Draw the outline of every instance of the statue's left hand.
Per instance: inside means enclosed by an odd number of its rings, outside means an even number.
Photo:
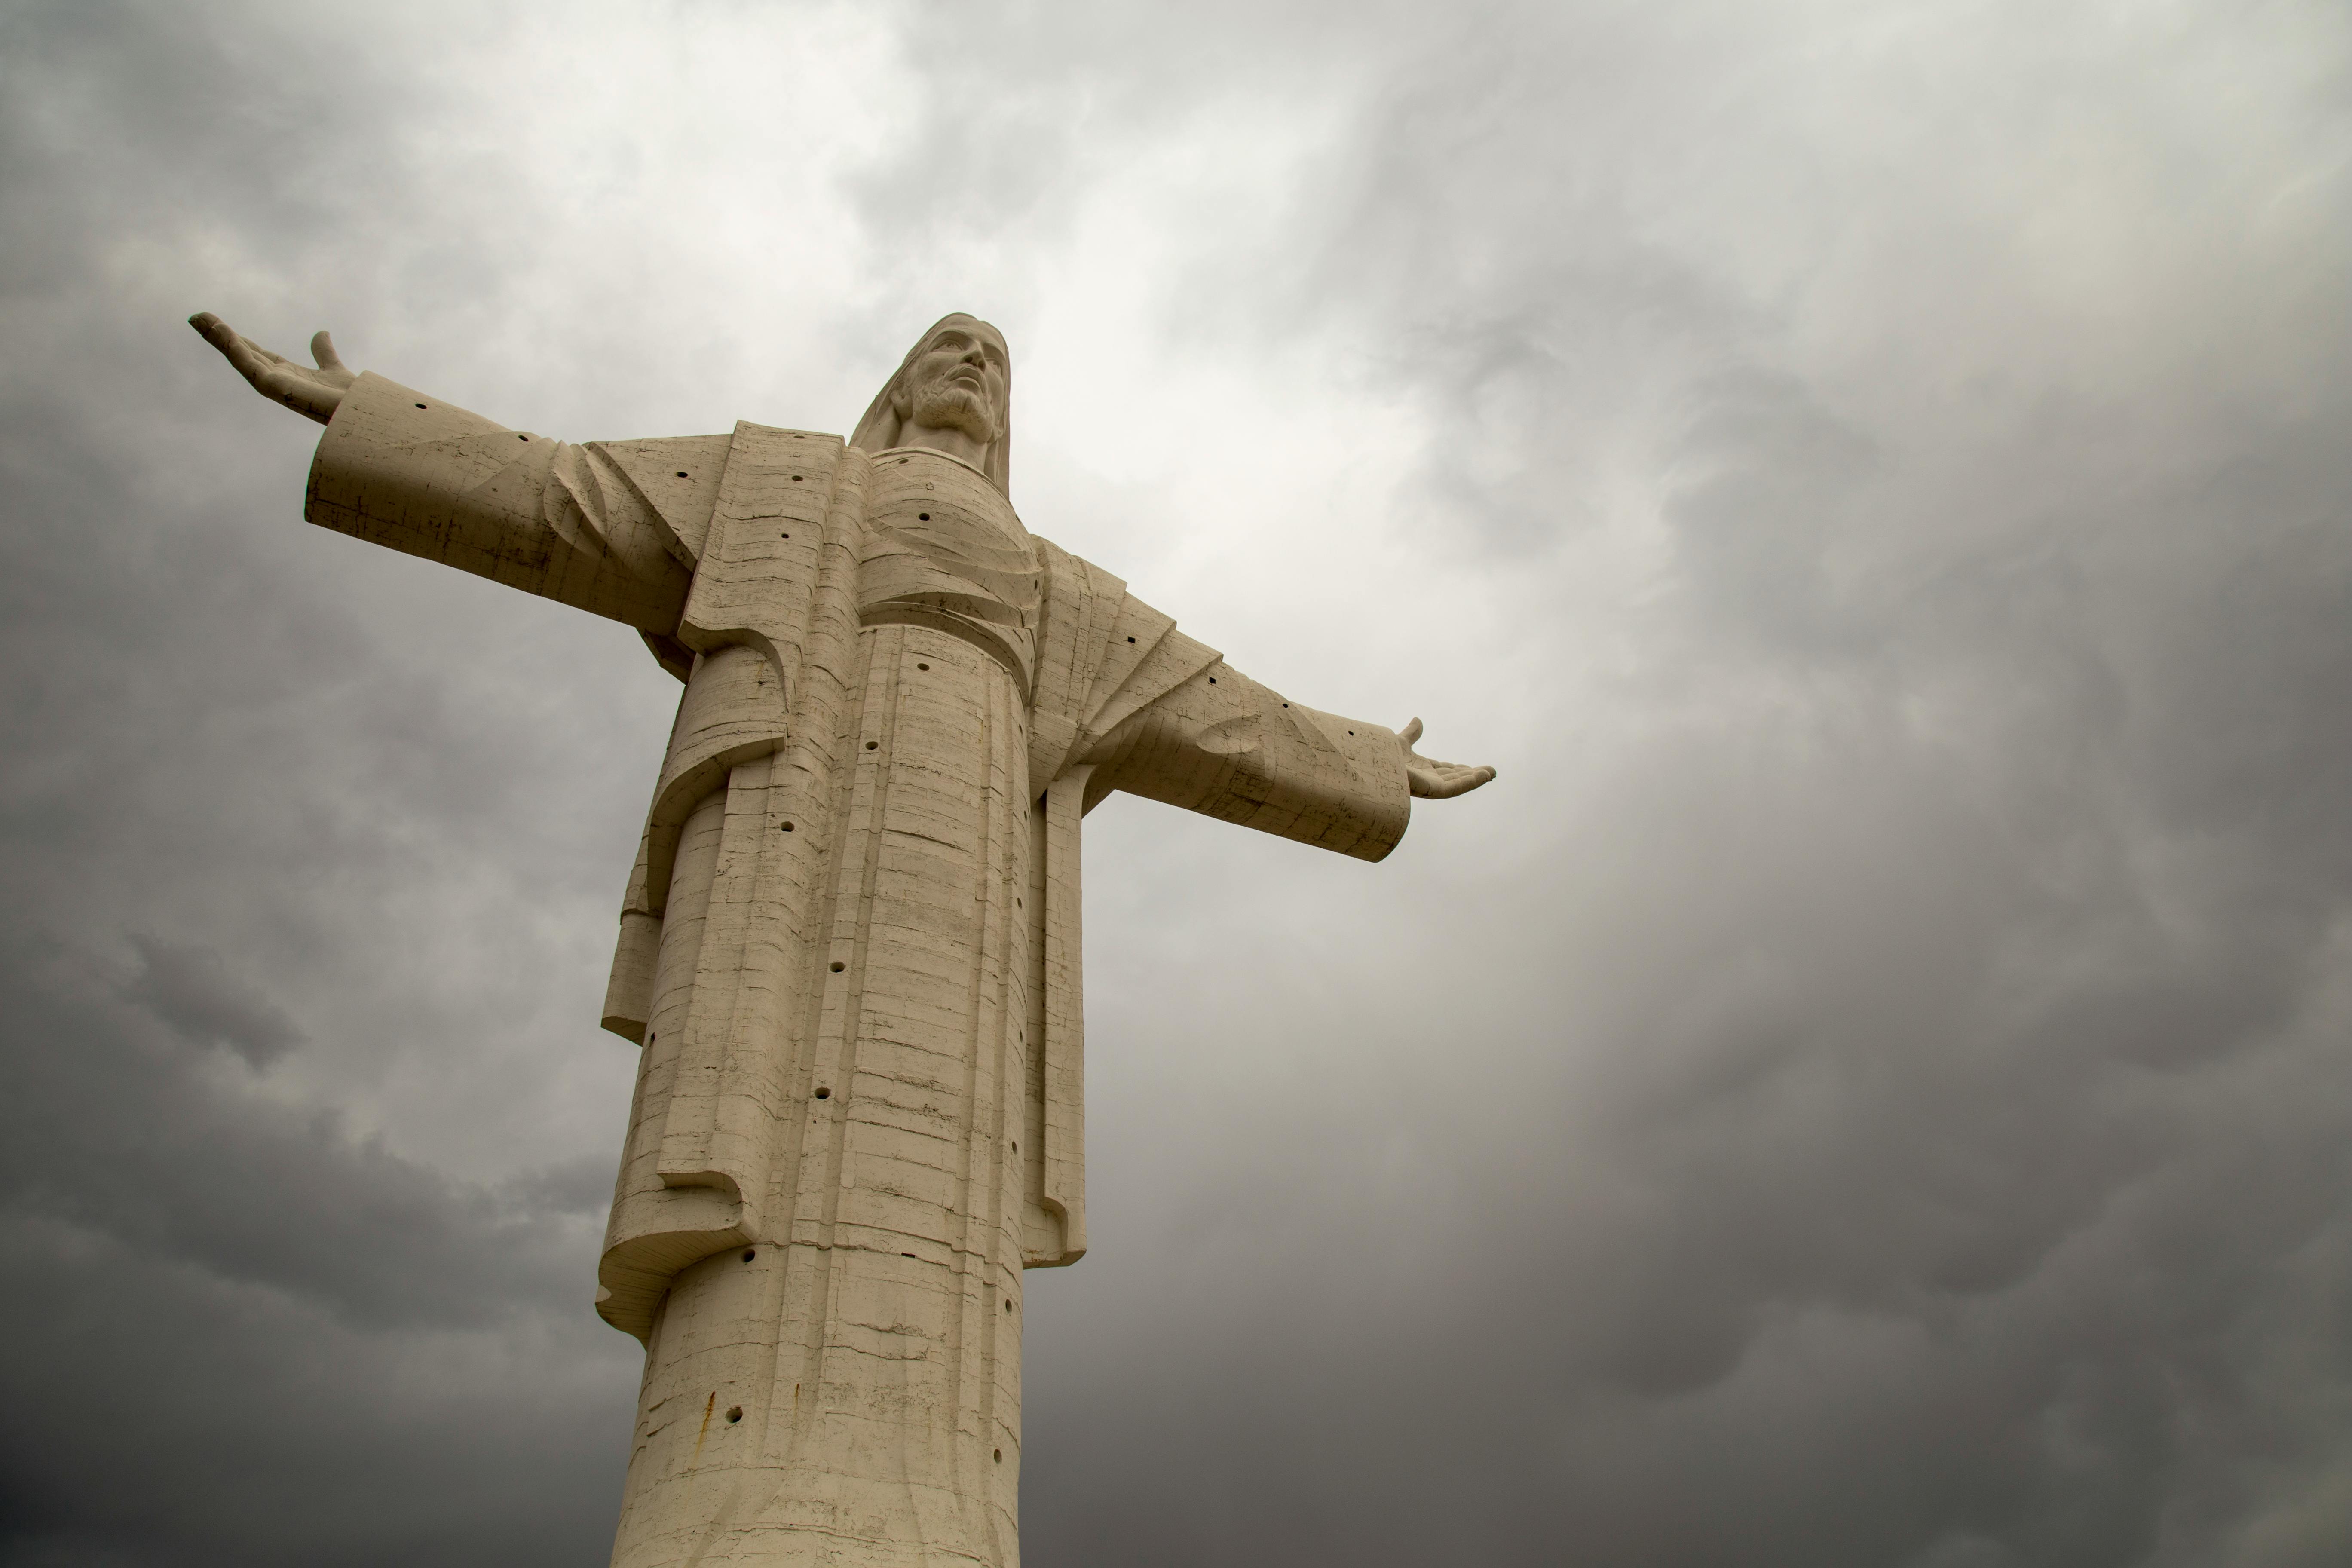
[[[1436,799],[1450,798],[1478,788],[1496,776],[1496,770],[1491,766],[1475,766],[1442,763],[1422,756],[1413,749],[1423,730],[1422,721],[1415,717],[1398,733],[1404,749],[1410,792],[1415,797]]]
[[[329,333],[322,330],[314,336],[310,346],[317,368],[304,367],[246,339],[211,311],[191,316],[189,323],[260,393],[323,425],[331,420],[343,395],[357,376],[340,360]]]

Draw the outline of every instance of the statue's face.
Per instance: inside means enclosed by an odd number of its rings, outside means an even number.
[[[1004,342],[993,331],[975,322],[954,322],[935,332],[909,366],[898,398],[900,414],[920,426],[958,429],[982,444],[993,440],[1004,424],[1008,356]]]

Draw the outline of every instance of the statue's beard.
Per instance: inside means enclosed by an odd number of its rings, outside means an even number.
[[[913,390],[910,410],[912,423],[927,427],[957,429],[983,444],[993,440],[996,434],[995,422],[984,398],[966,385],[948,379],[929,382]]]

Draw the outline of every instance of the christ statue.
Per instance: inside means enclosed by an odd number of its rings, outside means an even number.
[[[1028,531],[1008,500],[1011,361],[1002,334],[971,316],[948,315],[919,339],[847,437],[753,425],[704,437],[569,444],[518,430],[342,363],[321,331],[309,368],[268,352],[207,313],[191,322],[257,390],[325,426],[307,481],[310,522],[497,580],[629,626],[684,688],[625,898],[602,1023],[642,1049],[598,1276],[596,1311],[645,1344],[645,1368],[613,1563],[619,1568],[697,1564],[1017,1565],[1023,1270],[1073,1263],[1087,1250],[1079,844],[1082,816],[1118,790],[1371,861],[1385,858],[1407,827],[1410,799],[1456,796],[1495,775],[1417,754],[1418,720],[1398,731],[1297,705],[1242,674],[1104,570]]]

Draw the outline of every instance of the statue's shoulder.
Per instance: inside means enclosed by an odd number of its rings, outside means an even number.
[[[802,486],[826,482],[850,452],[845,437],[835,434],[764,426],[740,420],[729,438],[726,463],[730,490],[743,487],[757,488],[768,482]],[[771,482],[770,476],[780,472],[784,478]]]
[[[715,520],[729,515],[757,517],[771,501],[789,501],[794,494],[828,494],[847,446],[844,437],[832,434],[763,426],[746,421],[725,434],[598,442],[590,445],[624,474],[658,516],[670,535],[672,551],[690,571],[697,569],[708,545]]]
[[[794,450],[823,450],[836,459],[847,447],[846,437],[837,434],[760,425],[750,421],[739,421],[730,438],[740,450],[783,453]]]

